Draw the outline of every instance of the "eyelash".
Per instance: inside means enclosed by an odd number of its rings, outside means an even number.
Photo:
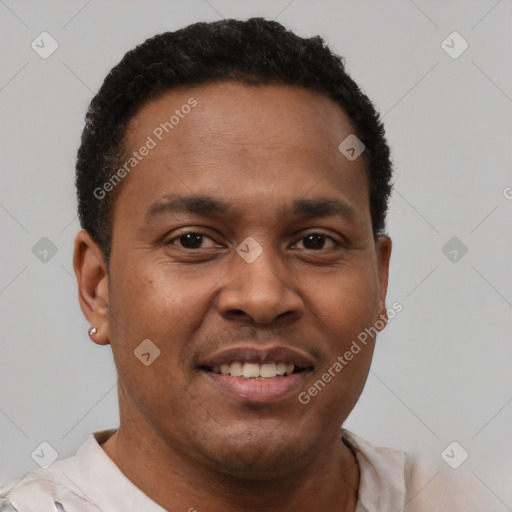
[[[179,234],[166,242],[165,245],[176,245],[172,243],[187,235],[192,234],[200,235],[200,236],[208,238],[213,241],[215,241],[209,235],[200,231],[188,231]],[[298,239],[302,240],[312,235],[319,235],[323,237],[332,241],[335,246],[329,249],[336,248],[340,247],[343,245],[331,236],[321,232],[312,231],[314,232],[307,233]],[[198,251],[202,248],[196,248],[194,249],[182,247],[183,250],[188,251]],[[323,248],[318,250],[312,249],[304,249],[315,252],[319,252],[323,250],[329,250],[327,249]]]

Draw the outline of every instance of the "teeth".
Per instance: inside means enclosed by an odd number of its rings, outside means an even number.
[[[239,361],[235,361],[230,364],[223,364],[213,367],[212,369],[214,373],[225,375],[230,375],[234,377],[242,377],[248,379],[264,378],[262,379],[280,377],[292,374],[295,367],[293,363],[274,363],[276,362],[262,364],[254,363],[243,363]]]
[[[282,376],[286,374],[286,364],[284,363],[277,363],[276,366],[276,374]]]
[[[260,365],[256,363],[255,364],[251,363],[244,363],[242,373],[243,371],[243,377],[246,378],[255,378],[259,376],[260,370]]]
[[[230,375],[236,377],[241,377],[243,374],[243,366],[241,362],[232,362],[230,366]]]
[[[261,364],[259,370],[259,374],[261,377],[268,378],[276,377],[277,373],[276,368],[276,364],[274,363],[264,363],[266,364]]]

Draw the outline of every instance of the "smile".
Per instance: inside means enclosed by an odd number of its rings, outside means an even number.
[[[233,377],[241,377],[245,379],[265,379],[280,378],[305,370],[296,366],[292,363],[278,363],[272,362],[263,364],[235,361],[228,364],[217,365],[210,370],[215,374],[229,375]]]
[[[217,353],[201,362],[198,368],[208,380],[212,384],[225,394],[238,401],[249,403],[270,403],[280,401],[300,391],[306,377],[314,368],[312,357],[296,349],[285,347],[273,347],[267,348],[255,346],[238,346]]]

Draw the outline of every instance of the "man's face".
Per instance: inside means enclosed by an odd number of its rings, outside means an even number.
[[[251,87],[229,82],[174,91],[148,103],[133,117],[127,133],[128,154],[146,144],[150,135],[156,144],[125,179],[114,209],[112,249],[110,262],[108,331],[118,372],[121,413],[139,433],[154,432],[174,450],[204,465],[238,475],[294,469],[339,436],[339,428],[355,404],[366,381],[373,349],[373,339],[306,404],[299,400],[350,347],[364,329],[373,326],[383,312],[391,241],[384,236],[376,246],[372,233],[367,185],[363,157],[350,162],[338,149],[338,144],[354,131],[346,115],[329,98],[303,89],[286,86]],[[147,338],[160,350],[160,355],[146,367],[133,352]],[[154,131],[179,109],[180,120],[159,140]],[[209,197],[224,208],[213,208],[211,201],[186,201],[189,196]],[[192,96],[198,102],[187,115],[182,108]],[[331,201],[332,212],[328,216],[323,201]]]

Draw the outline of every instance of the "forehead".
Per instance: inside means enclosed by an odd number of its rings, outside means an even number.
[[[243,148],[260,149],[259,158],[265,158],[265,150],[278,145],[295,145],[303,154],[324,153],[323,157],[333,159],[339,156],[338,145],[345,136],[355,132],[348,117],[338,105],[328,97],[302,87],[280,84],[253,86],[231,81],[226,81],[169,91],[143,105],[132,119],[127,128],[126,140],[128,148],[136,148],[144,142],[146,134],[153,134],[158,140],[161,135],[163,144],[172,150],[171,142],[175,143],[173,148],[182,150],[188,146],[196,147],[204,143],[210,148],[228,145]],[[198,102],[194,108],[189,107],[190,101]],[[162,126],[167,122],[167,130]],[[269,159],[274,155],[268,154]]]
[[[284,203],[302,198],[310,194],[334,197],[343,196],[346,202],[367,210],[367,190],[364,158],[350,161],[338,150],[338,145],[354,131],[348,117],[334,101],[324,95],[299,87],[284,85],[250,86],[235,82],[220,82],[211,84],[173,90],[144,105],[130,121],[126,135],[127,157],[145,146],[152,146],[140,160],[128,177],[116,205],[115,212],[130,198],[132,211],[135,206],[144,203],[147,207],[166,194],[190,194],[221,196],[228,202],[252,203],[261,204],[265,198],[282,212]]]

